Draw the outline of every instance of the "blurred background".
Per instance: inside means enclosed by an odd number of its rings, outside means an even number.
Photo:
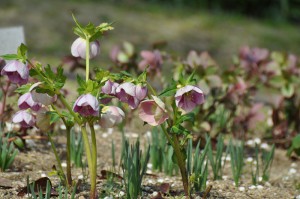
[[[129,41],[140,49],[150,49],[152,44],[156,42],[167,42],[166,50],[177,55],[187,56],[188,51],[193,49],[197,51],[207,51],[220,63],[226,65],[232,62],[232,56],[238,53],[240,47],[245,45],[254,46],[300,54],[300,26],[300,0],[294,0],[174,0],[67,0],[63,1],[55,0],[48,1],[36,0],[0,0],[0,27],[7,27],[21,25],[25,28],[26,43],[29,47],[30,57],[52,64],[58,64],[63,56],[70,54],[70,46],[76,38],[72,31],[74,23],[71,15],[73,12],[80,22],[84,24],[91,22],[98,24],[104,22],[114,22],[115,30],[101,40],[102,54],[99,59],[103,65],[109,63],[109,52],[113,45],[120,44],[124,41]]]

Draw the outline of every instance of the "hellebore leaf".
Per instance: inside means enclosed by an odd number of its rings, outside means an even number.
[[[178,124],[182,124],[180,123],[187,121],[194,122],[195,116],[196,115],[192,112],[190,112],[190,113],[180,116],[176,123]]]
[[[27,84],[23,85],[17,88],[15,91],[16,92],[20,94],[24,94],[29,92],[32,85],[33,84]]]
[[[292,96],[294,93],[294,88],[292,84],[288,84],[284,85],[281,89],[281,93],[283,94],[283,96],[288,98]]]

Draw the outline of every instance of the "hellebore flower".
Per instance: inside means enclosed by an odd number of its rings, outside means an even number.
[[[186,112],[190,112],[198,105],[204,103],[204,96],[203,92],[199,88],[195,86],[188,85],[186,86],[181,88],[176,91],[175,98],[176,106],[182,109]]]
[[[1,71],[1,75],[7,75],[9,79],[12,83],[21,84],[26,84],[28,80],[29,76],[29,70],[27,66],[21,62],[14,60],[16,61],[11,61],[7,63]]]
[[[126,82],[117,87],[116,92],[116,96],[118,97],[120,101],[127,103],[131,108],[131,109],[135,109],[139,104],[140,100],[136,97],[136,86],[134,84],[129,82]]]
[[[141,101],[142,100],[147,96],[147,94],[148,90],[146,86],[144,87],[139,84],[139,85],[136,86],[136,95],[137,99]]]
[[[86,40],[83,40],[85,39],[78,37],[73,43],[71,47],[71,54],[75,57],[80,57],[84,59],[86,59]],[[100,43],[96,40],[97,41],[90,42],[90,59],[91,59],[97,56],[100,52]]]
[[[168,115],[166,110],[165,108],[165,104],[158,98],[154,96],[152,96],[153,98],[153,100],[146,100],[140,103],[139,110],[139,115],[140,119],[152,126],[156,126],[161,124],[167,120],[168,119]]]
[[[74,112],[77,112],[83,116],[98,116],[99,114],[99,104],[97,98],[90,94],[84,94],[79,97],[74,104],[73,108]]]
[[[20,97],[18,101],[18,105],[20,109],[24,110],[25,109],[31,108],[33,111],[37,111],[41,108],[41,104],[36,102],[32,99],[32,96],[30,92],[26,93],[21,96]]]
[[[27,128],[33,126],[34,126],[35,122],[35,120],[34,116],[25,110],[21,110],[19,111],[13,115],[13,117],[12,122],[15,123],[19,123],[22,127]]]
[[[154,52],[150,51],[141,51],[141,56],[143,59],[138,65],[140,70],[145,70],[148,65],[149,67],[149,69],[152,70],[159,70],[163,62],[162,57],[159,51],[157,50],[152,51]]]
[[[102,92],[106,94],[115,96],[117,87],[119,86],[119,84],[111,81],[109,80],[107,81],[106,81],[104,86],[103,86],[101,90],[102,90]]]
[[[123,111],[118,107],[114,106],[106,106],[102,108],[102,110],[100,122],[100,126],[104,128],[110,128],[116,125],[121,123],[125,117],[125,115]]]

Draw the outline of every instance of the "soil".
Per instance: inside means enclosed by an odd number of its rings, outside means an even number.
[[[212,176],[210,176],[207,185],[211,185],[212,187],[208,198],[247,198],[252,199],[269,198],[288,199],[299,198],[300,190],[299,191],[300,179],[300,160],[292,160],[286,157],[286,150],[276,149],[269,182],[263,183],[257,187],[251,185],[251,171],[248,163],[244,168],[241,183],[239,187],[235,187],[231,174],[230,162],[226,162],[223,176],[223,180],[212,181]],[[48,176],[56,162],[54,155],[48,141],[44,140],[29,140],[27,144],[28,149],[20,152],[17,156],[11,169],[5,172],[0,173],[0,183],[3,178],[10,181],[12,188],[0,187],[0,199],[7,199],[22,198],[17,196],[18,190],[26,185],[27,175],[31,180],[36,180],[47,175],[51,180],[53,187],[57,187],[60,179],[56,176]],[[158,192],[162,189],[158,188],[164,183],[169,183],[170,187],[170,196],[167,194],[162,194],[163,198],[183,198],[180,176],[166,176],[165,174],[156,172],[149,169],[147,173],[154,174],[145,176],[143,183],[143,198],[157,198]],[[111,147],[112,140],[115,143],[117,160],[119,159],[118,155],[120,151],[122,137],[120,132],[114,132],[111,130],[103,131],[99,130],[97,138],[98,146],[98,175],[101,176],[99,171],[104,169],[108,170],[112,170]],[[105,198],[103,195],[107,196],[106,198],[124,198],[125,191],[114,186],[109,188],[107,181],[99,178],[97,186],[98,193],[101,194],[100,198]],[[83,177],[83,181],[78,188],[78,192],[75,198],[88,198],[88,180],[86,175],[83,175],[82,169],[73,167],[72,172],[73,181]],[[133,131],[127,131],[126,135],[131,141],[136,140],[139,136],[142,143],[148,139],[149,133],[146,133],[147,129],[144,127],[139,127],[139,132],[145,132],[140,134]],[[63,163],[65,161],[65,136],[59,135],[54,138]],[[201,198],[199,194],[194,194],[194,198]]]

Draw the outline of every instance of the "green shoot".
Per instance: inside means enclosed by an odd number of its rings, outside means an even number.
[[[242,172],[242,171],[244,164],[244,160],[243,162],[244,156],[244,143],[234,145],[232,142],[232,140],[230,140],[229,146],[229,150],[231,161],[231,165],[232,173],[236,188],[239,184],[240,179]]]

